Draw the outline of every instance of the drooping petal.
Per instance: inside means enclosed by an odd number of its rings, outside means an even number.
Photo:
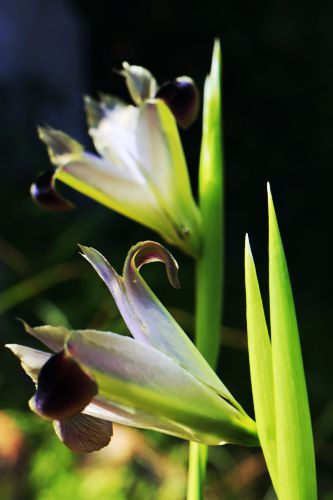
[[[155,242],[148,241],[139,243],[130,250],[124,265],[123,278],[119,276],[104,257],[95,249],[80,246],[84,256],[92,265],[106,284],[111,292],[122,316],[135,339],[150,345],[161,351],[174,360],[200,380],[211,387],[219,394],[229,400],[239,408],[233,397],[181,328],[156,297],[140,275],[139,270],[141,266],[147,263],[157,261],[162,262],[166,265],[167,273],[170,283],[174,286],[178,287],[178,280],[177,275],[178,267],[176,262],[168,251],[161,245]]]
[[[257,439],[254,422],[247,416],[242,414],[217,394],[161,352],[150,346],[129,338],[110,333],[106,333],[88,330],[73,332],[67,344],[68,352],[78,363],[94,375],[98,385],[98,398],[143,411],[152,415],[161,416],[187,429],[186,437],[190,432],[198,441],[219,444],[223,442],[240,443],[244,445],[256,445]]]
[[[41,173],[37,178],[35,182],[31,185],[30,192],[32,198],[39,207],[49,210],[61,212],[70,210],[74,208],[73,204],[58,193],[55,187],[54,176],[54,170],[49,170]]]
[[[127,62],[123,62],[123,68],[120,72],[125,78],[126,84],[129,92],[135,104],[139,106],[147,99],[154,97],[156,90],[156,81],[152,74],[147,69],[140,66],[133,65],[129,65]]]
[[[81,452],[90,452],[95,451],[109,444],[112,433],[112,421],[110,421],[111,414],[103,409],[98,411],[98,407],[92,403],[88,405],[85,409],[89,412],[96,413],[105,417],[106,413],[107,419],[87,414],[79,414],[69,419],[62,421],[53,421],[55,431],[61,441],[67,446],[74,451]],[[14,344],[7,344],[6,347],[10,349],[20,360],[24,370],[36,385],[42,368],[50,358],[51,354],[28,347]],[[69,379],[67,383],[72,383]]]
[[[53,426],[56,433],[59,438],[67,447],[76,452],[83,453],[90,453],[101,449],[109,444],[113,433],[113,425],[110,421],[92,417],[91,415],[79,414],[71,418],[63,421],[54,421]]]
[[[37,391],[30,403],[31,408],[42,417],[54,420],[65,420],[74,416],[81,412],[91,401],[98,391],[97,385],[93,377],[85,370],[65,351],[60,351],[49,358],[40,371],[37,382]]]
[[[88,406],[84,408],[82,414],[87,415],[99,420],[117,423],[124,425],[154,430],[190,440],[197,438],[190,429],[170,420],[162,415],[153,415],[130,405],[118,404],[109,400],[101,399],[97,395]],[[51,353],[46,353],[32,348],[18,345],[7,345],[8,348],[20,359],[22,366],[25,371],[32,379],[36,385],[39,374],[46,361],[51,357]],[[65,433],[62,437],[58,434],[61,440],[66,438]],[[70,431],[69,427],[62,432]],[[61,430],[57,424],[55,429]],[[45,331],[49,328],[45,325]],[[36,409],[32,408],[33,412]]]

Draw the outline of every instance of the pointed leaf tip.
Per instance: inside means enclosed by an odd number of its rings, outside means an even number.
[[[267,190],[268,200],[271,201],[272,201],[272,195],[271,191],[270,182],[267,182]]]
[[[246,233],[245,238],[245,249],[247,253],[252,259],[253,261],[253,256],[251,247],[249,239],[248,233]]]

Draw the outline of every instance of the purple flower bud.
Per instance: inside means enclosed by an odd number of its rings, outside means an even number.
[[[183,77],[179,77],[172,81],[167,82],[162,85],[156,93],[156,97],[162,99],[168,106],[174,115],[179,125],[183,128],[188,128],[194,121],[197,117],[200,105],[200,95],[197,86],[191,78],[184,76]]]

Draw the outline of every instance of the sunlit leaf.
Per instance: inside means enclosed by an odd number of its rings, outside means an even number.
[[[278,491],[281,499],[301,500],[305,499],[310,500],[317,498],[314,450],[311,422],[301,350],[293,298],[287,266],[269,186],[268,187],[269,235],[269,278],[271,333],[273,370],[276,418],[277,456],[279,475]]]
[[[252,389],[257,427],[259,437],[270,473],[273,483],[277,488],[278,482],[278,475],[276,459],[276,438],[275,421],[274,398],[274,390],[272,366],[272,355],[271,344],[267,327],[255,266],[252,255],[248,238],[246,236],[245,251],[245,271],[247,323],[248,343],[251,377]]]

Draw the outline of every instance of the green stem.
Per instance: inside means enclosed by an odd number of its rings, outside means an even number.
[[[0,314],[2,314],[21,303],[63,282],[70,280],[79,276],[79,269],[75,264],[69,263],[63,263],[57,265],[19,283],[14,285],[1,293],[0,296]]]
[[[203,130],[199,174],[199,202],[203,225],[203,252],[196,265],[196,322],[195,335],[196,345],[209,363],[215,369],[219,352],[221,315],[223,299],[222,292],[223,288],[224,262],[223,172],[222,132],[221,117],[221,56],[219,42],[215,41],[211,71],[205,82],[203,120]],[[187,500],[201,500],[203,496],[203,489],[208,451],[206,446],[195,443],[190,443],[189,474]]]
[[[208,449],[207,445],[203,445],[195,442],[190,442],[189,453],[188,485],[187,496],[187,500],[203,500],[203,485],[205,480]]]

